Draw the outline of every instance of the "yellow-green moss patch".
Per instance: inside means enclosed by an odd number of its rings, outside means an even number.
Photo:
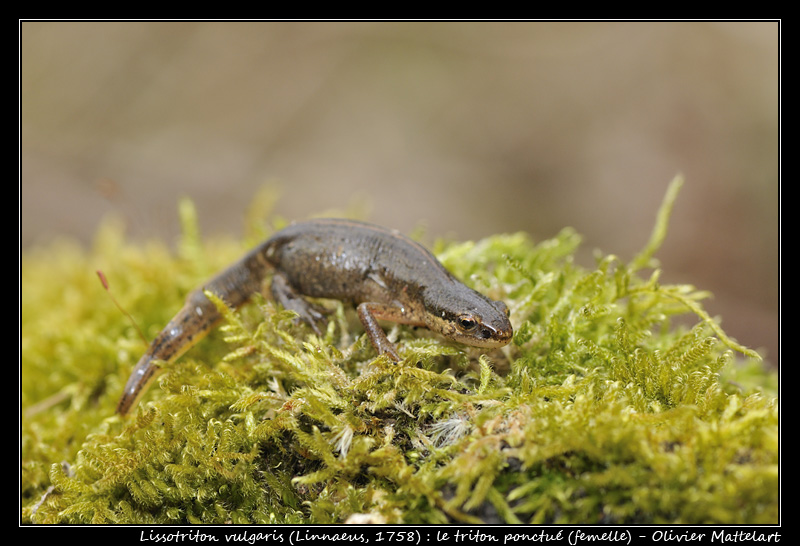
[[[662,285],[652,259],[664,234],[677,187],[673,185],[646,250],[628,264],[612,256],[598,256],[595,267],[582,267],[573,260],[581,238],[570,229],[539,243],[520,233],[459,244],[438,242],[434,250],[448,268],[473,287],[508,304],[516,331],[512,345],[490,354],[446,342],[423,330],[389,326],[405,360],[397,365],[375,355],[350,310],[336,304],[322,339],[263,297],[227,317],[226,324],[167,369],[130,418],[114,416],[114,408],[128,374],[145,347],[137,331],[107,296],[94,271],[103,270],[119,303],[132,314],[150,339],[180,307],[186,293],[239,256],[247,245],[236,241],[203,241],[198,234],[191,207],[183,204],[184,236],[175,255],[165,245],[128,243],[117,224],[104,225],[89,251],[64,240],[23,253],[21,268],[21,520],[27,523],[329,523],[365,513],[387,523],[776,523],[778,519],[778,409],[773,376],[756,364],[756,354],[729,339],[701,305],[706,294],[689,286]]]

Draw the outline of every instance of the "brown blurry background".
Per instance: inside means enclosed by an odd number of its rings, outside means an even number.
[[[690,283],[716,294],[705,306],[735,338],[779,363],[780,248],[779,153],[779,22],[761,22],[22,22],[20,26],[21,162],[20,233],[22,248],[62,234],[89,242],[101,219],[111,212],[125,216],[131,237],[174,239],[178,229],[176,200],[189,195],[197,205],[204,233],[241,233],[243,213],[258,189],[272,183],[281,191],[275,212],[291,220],[326,211],[364,210],[368,219],[406,231],[425,225],[429,239],[444,236],[465,239],[524,229],[539,241],[570,225],[585,236],[584,265],[590,265],[592,248],[628,259],[645,244],[669,181],[681,171],[686,177],[660,257],[666,282]]]

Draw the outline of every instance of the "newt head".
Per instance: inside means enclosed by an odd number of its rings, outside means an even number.
[[[462,285],[457,298],[446,297],[439,299],[428,311],[426,321],[427,328],[441,334],[447,338],[470,346],[486,348],[497,348],[507,345],[513,337],[513,328],[509,319],[509,311],[504,302],[492,300]]]

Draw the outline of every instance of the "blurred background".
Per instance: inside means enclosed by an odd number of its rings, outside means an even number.
[[[584,265],[590,266],[593,248],[629,259],[646,243],[669,181],[680,172],[686,177],[660,257],[666,283],[688,283],[715,293],[704,305],[733,337],[779,364],[780,248],[780,24],[775,22],[21,22],[20,26],[20,240],[22,248],[63,235],[89,242],[102,219],[111,212],[125,218],[131,238],[174,240],[178,232],[177,200],[188,195],[196,203],[204,234],[242,234],[243,215],[258,190],[272,184],[279,194],[274,213],[296,220],[327,211],[360,211],[367,219],[408,232],[424,226],[427,240],[442,236],[463,240],[522,230],[541,241],[569,225],[584,235]]]

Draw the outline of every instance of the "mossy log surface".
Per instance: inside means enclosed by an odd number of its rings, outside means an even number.
[[[254,227],[244,241],[201,239],[190,203],[181,206],[185,232],[174,253],[163,243],[129,243],[117,223],[104,224],[90,250],[64,240],[24,252],[21,258],[21,522],[26,523],[271,523],[340,523],[356,517],[385,523],[657,523],[766,524],[779,522],[778,380],[751,351],[726,337],[718,322],[703,311],[705,293],[691,286],[661,284],[654,255],[664,235],[678,183],[667,195],[650,242],[629,262],[599,253],[592,267],[579,266],[574,258],[581,237],[567,228],[552,239],[534,242],[525,234],[498,235],[476,242],[436,242],[433,250],[448,269],[474,288],[508,304],[515,329],[514,342],[500,351],[487,352],[449,343],[425,330],[385,325],[404,358],[398,365],[376,356],[352,310],[332,301],[327,330],[319,337],[263,296],[227,316],[224,325],[168,368],[129,419],[113,414],[126,377],[146,346],[130,320],[113,304],[115,298],[151,339],[181,306],[184,295],[233,260],[271,230]],[[113,300],[98,281],[95,270],[102,270],[110,285]]]

